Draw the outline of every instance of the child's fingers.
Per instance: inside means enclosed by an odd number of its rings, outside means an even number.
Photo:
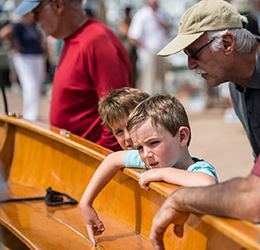
[[[96,245],[96,243],[94,235],[94,226],[92,225],[87,225],[86,227],[87,229],[90,241],[95,245]]]
[[[139,178],[138,176],[139,180],[140,181],[138,181],[141,188],[142,188],[148,191],[150,190],[149,186],[147,185],[150,183],[145,180],[143,179],[145,178]]]
[[[138,178],[139,178],[138,182],[141,188],[145,189],[146,183],[145,184],[143,177],[142,179],[140,175]]]
[[[88,225],[86,226],[88,233],[90,241],[95,245],[96,245],[95,237],[94,236],[100,235],[104,232],[105,228],[103,224],[100,220],[97,219],[95,224],[94,222],[92,225]]]
[[[103,224],[100,220],[97,220],[95,224],[96,224],[94,230],[95,228],[94,233],[94,235],[99,235],[103,233],[105,229],[104,225]]]
[[[184,229],[183,230],[184,225],[182,224],[178,224],[174,226],[174,232],[176,236],[180,238],[183,237],[183,233]]]

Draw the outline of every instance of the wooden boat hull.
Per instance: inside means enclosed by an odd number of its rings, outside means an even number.
[[[137,176],[144,170],[134,169],[122,169],[98,196],[94,205],[106,227],[106,231],[101,235],[97,237],[97,244],[95,248],[90,242],[82,220],[78,205],[64,205],[57,207],[49,207],[42,201],[19,202],[2,204],[0,208],[0,222],[5,229],[5,240],[11,235],[18,238],[28,249],[153,249],[148,239],[153,217],[169,194],[180,187],[163,183],[151,183],[149,192],[140,188],[137,181]],[[98,166],[111,151],[67,132],[54,127],[11,117],[0,115],[0,159],[4,165],[3,170],[7,183],[8,190],[7,197],[19,197],[44,196],[46,188],[50,187],[54,190],[66,193],[79,201],[87,185]],[[172,225],[167,230],[164,240],[166,249],[217,249],[235,249],[260,249],[259,239],[260,235],[260,229],[249,222],[222,218],[206,215],[201,216],[191,215],[185,227],[185,233],[183,238],[178,238],[174,235]],[[19,248],[9,248],[5,242],[3,246],[10,249],[21,249]],[[10,233],[6,236],[6,231]]]

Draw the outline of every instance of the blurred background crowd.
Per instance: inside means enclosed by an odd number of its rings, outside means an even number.
[[[187,56],[181,52],[165,58],[163,75],[164,84],[152,90],[156,92],[167,92],[176,94],[187,110],[192,126],[192,142],[190,149],[193,155],[203,155],[205,160],[212,163],[217,169],[220,180],[223,181],[235,176],[247,176],[252,166],[252,159],[251,149],[245,133],[233,110],[229,95],[228,83],[215,88],[208,88],[201,77],[188,69],[187,64]],[[128,32],[134,16],[146,6],[147,0],[98,0],[92,1],[88,0],[83,2],[84,9],[88,15],[92,16],[112,29],[121,40],[125,47],[130,57],[132,73],[132,87],[143,88],[140,84],[142,65],[139,58],[143,54],[135,38],[138,34],[139,26],[132,25],[131,37],[130,41]],[[18,67],[15,66],[15,54],[19,48],[13,46],[8,38],[10,24],[15,28],[21,22],[25,23],[30,19],[30,15],[22,19],[12,13],[21,0],[0,0],[0,33],[4,38],[0,38],[0,76],[6,88],[9,107],[9,111],[17,111],[24,116],[23,109],[25,95],[22,90],[22,82],[17,71],[19,67],[19,55],[18,58]],[[44,58],[43,76],[39,84],[40,97],[33,102],[39,102],[39,117],[28,117],[49,124],[49,114],[53,77],[63,41],[57,40],[52,37],[44,37],[37,25],[29,26],[30,38],[36,46],[40,44],[42,52],[36,48],[36,53],[43,54]],[[165,23],[164,28],[165,35],[163,43],[166,44],[178,34],[180,18],[185,11],[199,0],[157,0],[159,8],[159,15]],[[260,0],[232,0],[231,2],[242,14],[246,14],[249,20],[248,28],[255,34],[259,34],[260,6]],[[159,36],[151,35],[146,39],[152,43],[146,45],[153,47],[158,43],[153,41]],[[150,69],[148,76],[155,72],[151,67],[155,64],[149,63]],[[3,102],[0,101],[0,111],[4,111]],[[152,52],[156,53],[161,49],[157,48]],[[149,58],[154,58],[149,52]],[[150,0],[152,4],[156,0]],[[143,29],[147,31],[147,25]],[[221,139],[221,143],[215,143]],[[224,166],[230,165],[228,169]],[[40,40],[37,39],[40,34]]]
[[[183,52],[177,54],[166,58],[159,58],[155,55],[161,48],[177,35],[179,26],[179,22],[181,15],[198,0],[167,0],[149,1],[158,3],[158,17],[161,23],[161,31],[152,27],[147,28],[147,31],[142,33],[143,44],[138,44],[138,33],[142,32],[146,27],[141,27],[137,17],[133,25],[132,19],[145,7],[147,0],[83,0],[83,6],[87,14],[94,17],[109,27],[116,33],[123,43],[130,57],[132,73],[132,86],[139,88],[151,94],[168,92],[178,94],[179,98],[182,99],[187,110],[196,111],[200,111],[211,107],[215,105],[223,105],[223,118],[226,123],[234,123],[238,122],[237,118],[233,111],[229,98],[229,92],[227,84],[222,84],[221,87],[210,89],[206,86],[202,78],[187,68],[187,58]],[[18,63],[17,55],[15,56],[17,49],[12,45],[12,41],[7,39],[8,35],[4,34],[9,24],[22,23],[21,17],[13,15],[12,13],[21,0],[0,0],[0,70],[4,84],[8,88],[13,92],[18,92],[24,88],[23,97],[27,99],[30,94],[23,83],[23,77],[28,77],[29,73],[24,76],[19,75],[19,68],[24,64],[23,60]],[[38,86],[40,90],[40,95],[46,95],[51,98],[52,81],[62,44],[62,40],[57,40],[51,37],[45,37],[42,35],[33,41],[40,43],[44,60],[44,65],[43,74],[37,73],[41,78]],[[229,2],[235,6],[240,13],[247,15],[249,21],[248,28],[255,34],[259,35],[260,11],[260,0],[230,0]],[[25,118],[33,120],[37,120],[37,115],[30,114],[30,110],[28,114],[24,114]],[[34,39],[36,32],[40,32],[36,25],[31,27],[30,35],[33,27]],[[155,35],[150,32],[154,32],[161,35]],[[24,102],[23,106],[27,105],[31,105]],[[130,25],[134,26],[129,31]],[[157,41],[159,36],[162,41]],[[35,103],[39,102],[36,98]],[[35,66],[35,62],[31,63]]]

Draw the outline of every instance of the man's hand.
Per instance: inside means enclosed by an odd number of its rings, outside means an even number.
[[[168,197],[166,201],[163,204],[160,209],[154,217],[153,220],[152,227],[150,233],[150,237],[149,237],[152,243],[155,250],[163,250],[164,248],[163,237],[164,233],[169,225],[172,223],[175,225],[174,228],[174,232],[176,236],[181,237],[183,236],[183,227],[189,216],[189,213],[181,211],[178,210],[174,200],[174,192],[172,195]]]
[[[83,220],[88,232],[89,237],[91,241],[95,246],[96,244],[95,237],[93,236],[100,235],[104,232],[105,228],[102,222],[100,221],[96,212],[93,208],[88,206],[89,207],[83,207],[85,208],[81,209]]]

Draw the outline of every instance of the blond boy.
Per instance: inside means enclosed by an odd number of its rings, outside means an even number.
[[[149,94],[135,88],[125,87],[123,88],[114,90],[110,90],[109,94],[101,99],[99,103],[98,111],[102,119],[104,125],[113,133],[119,144],[123,150],[129,150],[133,149],[132,141],[126,128],[126,123],[129,115],[136,106],[141,102],[149,97]]]

